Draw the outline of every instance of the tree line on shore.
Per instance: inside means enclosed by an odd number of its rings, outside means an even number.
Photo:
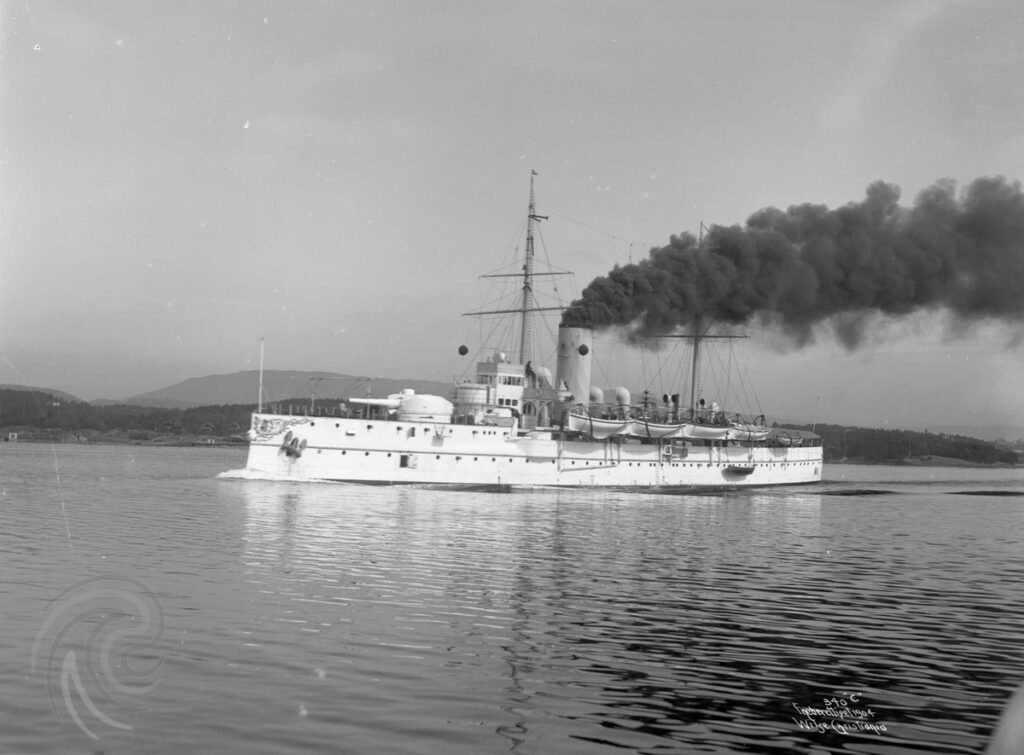
[[[43,391],[0,389],[0,430],[5,434],[12,432],[38,431],[42,437],[59,439],[61,432],[90,437],[121,433],[140,441],[170,436],[200,436],[226,440],[243,441],[255,406],[251,404],[210,405],[183,409],[150,407],[124,404],[100,405],[63,399]],[[1011,448],[971,437],[905,430],[874,429],[825,424],[799,427],[822,435],[825,461],[894,462],[931,457],[946,457],[974,463],[1018,463],[1021,457]],[[278,409],[306,410],[310,400],[296,398],[276,404]],[[322,405],[320,411],[329,409]]]
[[[877,429],[825,424],[817,424],[812,430],[822,437],[825,461],[844,461],[873,463],[927,460],[933,457],[941,457],[982,464],[1011,464],[1020,463],[1021,457],[1010,447],[987,441],[965,436],[907,430]],[[811,430],[811,425],[799,428]]]
[[[44,435],[52,436],[59,431],[88,436],[119,431],[132,435],[135,440],[148,440],[158,436],[175,435],[204,436],[222,438],[244,434],[248,428],[254,406],[245,404],[204,406],[183,409],[151,407],[124,404],[94,405],[86,402],[61,400],[46,392],[0,389],[0,428],[6,433],[19,430],[42,430]]]

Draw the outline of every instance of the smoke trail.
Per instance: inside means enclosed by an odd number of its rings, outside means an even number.
[[[755,320],[781,329],[801,345],[811,340],[814,326],[827,321],[848,349],[863,342],[867,320],[878,313],[898,317],[922,310],[948,310],[963,322],[993,318],[1012,323],[1024,323],[1024,194],[1019,183],[997,177],[977,179],[958,197],[955,182],[941,181],[921,192],[912,208],[899,206],[900,188],[880,181],[868,186],[864,200],[834,209],[811,204],[761,210],[749,217],[745,226],[713,227],[701,248],[691,233],[672,237],[669,245],[653,249],[642,262],[618,267],[591,282],[563,314],[563,325],[596,327],[627,326],[633,335],[665,333],[699,320],[741,325]]]

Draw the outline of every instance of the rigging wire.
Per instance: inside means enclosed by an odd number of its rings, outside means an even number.
[[[534,231],[535,241],[535,251],[538,241],[543,258],[542,264],[548,273],[564,273],[572,280],[571,288],[575,290],[575,276],[573,272],[556,266],[551,263],[545,239],[540,224],[537,224]],[[538,292],[536,286],[533,291],[537,306],[551,305],[564,309],[567,304],[558,285],[559,274],[555,274],[551,276],[551,293],[543,291],[539,292],[546,295],[547,299],[542,302],[537,296]],[[553,358],[557,349],[557,327],[553,329],[551,324],[553,319],[541,317],[540,320],[545,328],[548,339],[547,344],[547,360]],[[542,365],[546,360],[541,360]],[[540,344],[537,344],[539,350]]]
[[[763,412],[749,373],[749,351],[742,363],[737,357],[735,344],[730,342],[728,359],[723,358],[717,349],[710,348],[709,361],[715,362],[715,376],[724,375],[725,384],[722,393],[722,402],[723,410],[730,411],[725,407],[736,406],[740,415],[754,416]],[[721,378],[715,382],[715,390],[719,392],[722,388]]]
[[[753,391],[753,385],[748,379],[740,381],[744,394],[744,405],[747,409],[748,414],[755,415],[760,414],[759,406],[756,401],[752,401],[750,395]],[[746,360],[743,365],[743,369],[749,373],[746,369],[749,362],[749,348],[744,349]],[[740,368],[738,366],[736,371],[742,375]]]
[[[631,249],[633,245],[642,246],[647,246],[650,248],[655,248],[662,246],[656,243],[644,242],[624,238],[561,214],[549,211],[550,216],[557,217],[565,221],[620,242],[630,245],[630,259],[631,257]]]
[[[518,238],[506,263],[479,278],[477,302],[481,302],[481,309],[517,310],[524,306],[521,287],[509,285],[510,280],[521,276],[526,263],[522,240],[528,229],[528,220],[520,223]],[[535,279],[529,293],[529,300],[525,304],[526,308],[566,307],[557,279],[563,274],[572,276],[572,272],[553,265],[539,224],[534,227],[535,255],[539,244],[541,254],[536,256],[534,260],[542,270],[538,271],[540,276],[551,277],[550,285],[537,287]],[[510,354],[515,352],[521,324],[511,317],[496,315],[476,315],[480,322],[478,326],[478,355],[489,347]],[[557,346],[557,331],[550,317],[539,316],[533,312],[527,312],[523,315],[529,319],[529,329],[534,335],[533,343],[534,359],[540,364],[546,364],[554,357]],[[483,320],[493,318],[493,326],[488,329]],[[484,278],[500,278],[505,280],[491,280],[487,286],[483,282]],[[463,375],[470,368],[463,365]]]
[[[753,384],[749,375],[749,363],[743,366],[746,372],[746,383],[751,386],[751,390],[753,395],[755,404],[759,415],[764,415],[764,411],[761,405],[759,397],[757,395],[756,389],[753,388]]]

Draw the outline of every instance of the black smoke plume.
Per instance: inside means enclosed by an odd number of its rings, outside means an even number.
[[[864,200],[834,209],[812,204],[795,205],[784,211],[770,207],[751,215],[744,226],[713,226],[700,247],[692,234],[681,234],[637,264],[617,266],[608,274],[593,280],[563,314],[562,325],[599,328],[625,325],[633,335],[664,334],[702,321],[738,325],[756,320],[781,329],[801,344],[812,339],[814,326],[828,322],[849,349],[862,343],[866,321],[876,314],[898,317],[922,310],[947,310],[963,322],[993,318],[1012,323],[1024,323],[1024,197],[1020,184],[997,177],[977,179],[959,195],[953,181],[941,181],[921,192],[912,208],[899,206],[900,188],[880,181],[868,186]]]

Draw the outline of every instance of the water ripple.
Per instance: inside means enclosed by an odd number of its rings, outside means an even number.
[[[972,752],[980,749],[1007,694],[1024,676],[1019,607],[1024,601],[1024,509],[1019,504],[1020,476],[937,475],[936,469],[848,469],[821,487],[687,496],[541,491],[507,495],[215,478],[241,462],[213,451],[160,455],[158,448],[73,452],[60,464],[74,555],[68,551],[58,492],[45,476],[48,461],[18,449],[18,471],[11,468],[0,529],[5,632],[0,641],[5,699],[20,700],[5,745],[18,752],[80,751],[81,747],[48,709],[46,679],[25,687],[27,673],[14,660],[45,621],[45,606],[72,579],[116,570],[147,586],[164,610],[161,683],[130,718],[131,734],[94,727],[106,751],[163,752],[170,750],[260,753],[335,751],[366,753],[834,752],[859,753]],[[842,702],[858,716],[837,716]]]

